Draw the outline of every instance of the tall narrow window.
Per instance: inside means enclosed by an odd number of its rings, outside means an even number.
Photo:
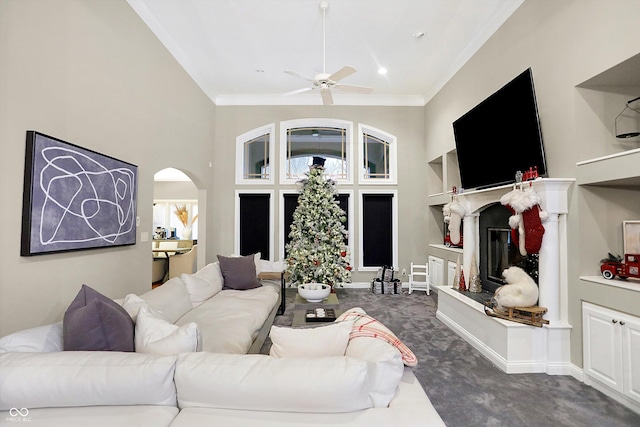
[[[236,184],[272,184],[274,180],[272,170],[272,165],[274,149],[273,144],[273,137],[275,126],[272,124],[248,132],[236,138]]]
[[[249,255],[260,251],[262,259],[270,259],[272,247],[272,229],[271,225],[272,221],[272,195],[269,192],[265,193],[242,193],[238,194],[238,220],[237,251],[242,255]]]
[[[362,183],[377,184],[397,184],[397,148],[396,137],[380,130],[365,125],[359,124],[359,132],[358,145],[360,166],[359,171],[360,180]]]
[[[397,260],[397,206],[394,192],[368,193],[362,193],[361,198],[362,204],[360,226],[360,270],[373,270],[383,266],[396,266]]]
[[[345,183],[351,181],[352,158],[351,141],[351,123],[333,119],[301,119],[281,123],[281,183],[292,183],[304,177],[315,157],[321,157],[324,161],[325,175],[333,180]]]

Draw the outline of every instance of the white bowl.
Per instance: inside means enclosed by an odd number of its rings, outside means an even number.
[[[329,285],[316,283],[309,283],[307,284],[303,284],[298,286],[298,292],[301,297],[312,303],[316,303],[321,302],[328,297],[331,291],[331,287]]]

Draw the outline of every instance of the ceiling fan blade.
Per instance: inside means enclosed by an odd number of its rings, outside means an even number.
[[[281,94],[284,96],[294,95],[297,94],[302,93],[313,90],[315,88],[310,87],[304,88],[303,88],[295,90]]]
[[[329,80],[336,82],[349,76],[357,71],[355,68],[347,65],[334,73],[328,77],[328,81]]]
[[[284,72],[290,75],[301,78],[308,81],[313,82],[314,80],[313,78],[303,75],[295,71],[289,70],[285,70]]]
[[[324,106],[325,105],[331,105],[333,104],[333,100],[331,92],[328,88],[322,88],[321,90],[321,94]]]
[[[373,92],[373,88],[369,87],[351,85],[337,84],[334,87],[334,88],[346,91],[365,94],[369,94]]]

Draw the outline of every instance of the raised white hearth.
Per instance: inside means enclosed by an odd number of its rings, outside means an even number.
[[[544,224],[545,231],[539,256],[539,305],[548,309],[544,317],[550,322],[541,328],[503,320],[487,316],[482,305],[447,286],[438,286],[438,306],[437,317],[506,373],[540,373],[568,375],[573,373],[570,361],[570,336],[571,326],[568,322],[567,296],[568,292],[567,266],[566,217],[568,210],[568,191],[575,180],[546,178],[524,183],[532,186],[541,198],[540,207],[548,212],[548,218]],[[463,265],[465,277],[469,278],[471,259],[479,254],[479,217],[485,208],[500,201],[501,196],[514,189],[511,184],[483,190],[465,192],[457,196],[466,211],[463,222],[464,234]]]

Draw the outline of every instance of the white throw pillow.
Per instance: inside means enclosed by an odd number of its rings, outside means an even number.
[[[174,277],[160,286],[140,296],[148,302],[151,307],[161,312],[166,317],[169,322],[174,323],[181,317],[194,308],[191,301],[185,285],[180,277]]]
[[[219,262],[209,264],[194,274],[189,274],[183,273],[180,277],[185,284],[188,293],[192,304],[194,308],[198,306],[221,291],[224,283],[222,274],[220,269]]]
[[[123,307],[131,317],[135,324],[137,319],[137,315],[139,310],[142,306],[148,306],[147,301],[135,294],[127,294],[124,299],[122,305]]]
[[[198,347],[201,341],[197,324],[195,322],[191,322],[179,327],[179,326],[169,323],[162,315],[146,305],[140,307],[137,317],[135,332],[135,348],[136,352],[145,353],[162,354],[166,355],[198,351]]]
[[[4,337],[0,338],[0,353],[7,352],[57,352],[63,350],[62,321],[52,324],[33,328],[13,333]]]
[[[263,272],[281,272],[285,269],[285,265],[284,261],[276,261],[264,260],[260,259],[256,261],[256,269],[258,273]]]
[[[349,339],[349,335],[352,329],[353,322],[348,321],[332,323],[330,325],[313,328],[302,329],[274,326],[271,327],[270,336],[272,343],[270,351],[270,356],[281,358],[302,358],[315,357],[344,356]]]

